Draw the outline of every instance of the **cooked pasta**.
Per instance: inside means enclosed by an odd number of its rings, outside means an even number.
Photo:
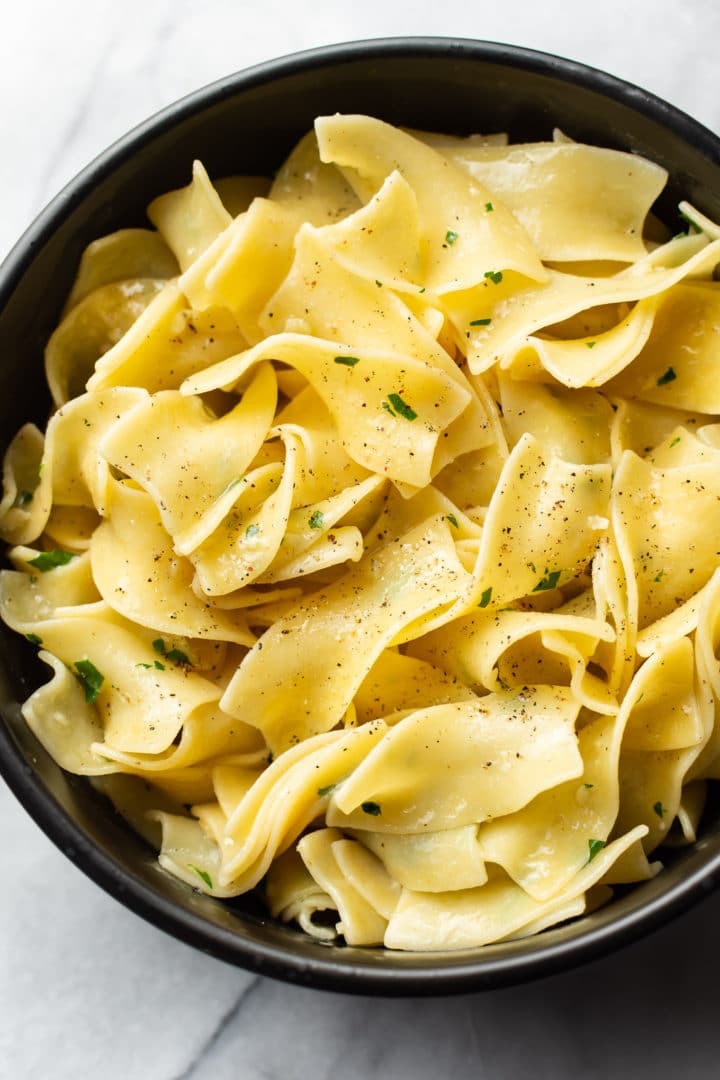
[[[23,705],[25,720],[60,767],[91,779],[135,830],[158,849],[160,866],[194,888],[222,900],[257,888],[272,915],[320,939],[406,950],[462,949],[533,934],[606,903],[614,885],[648,880],[662,869],[655,849],[696,839],[708,780],[720,778],[720,549],[720,350],[720,228],[684,203],[685,229],[673,238],[650,212],[667,179],[663,168],[637,156],[577,143],[557,131],[550,142],[512,145],[502,136],[460,138],[401,130],[368,116],[322,116],[271,181],[241,176],[212,181],[196,161],[189,186],[157,197],[147,210],[154,229],[124,229],[89,245],[45,356],[54,409],[44,432],[26,423],[6,451],[0,526],[12,568],[0,574],[0,613],[38,648],[52,675]]]

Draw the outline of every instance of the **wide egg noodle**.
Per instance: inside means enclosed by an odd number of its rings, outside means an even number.
[[[200,399],[169,390],[145,398],[113,426],[101,443],[100,452],[110,464],[144,487],[154,499],[163,522],[179,553],[187,555],[206,539],[227,515],[239,494],[238,485],[264,442],[272,425],[277,401],[277,384],[272,368],[265,364],[255,372],[240,401],[225,416],[215,417]]]
[[[575,875],[561,893],[545,901],[535,900],[506,876],[498,875],[479,888],[440,893],[426,893],[403,890],[398,905],[389,922],[384,941],[387,948],[433,951],[476,947],[500,940],[535,924],[553,913],[561,918],[566,916],[567,902],[582,895],[605,875],[615,860],[646,831],[644,826],[639,826],[602,849],[596,857]]]
[[[655,468],[628,450],[623,456],[614,476],[611,514],[628,587],[629,618],[641,629],[672,611],[674,607],[687,600],[709,580],[717,566],[720,550],[717,539],[720,528],[720,479],[716,465],[704,462],[680,468]]]
[[[148,207],[148,216],[176,258],[182,271],[194,262],[229,224],[232,219],[223,205],[202,164],[197,160],[193,163],[192,182],[185,187],[159,196]]]
[[[315,125],[322,160],[353,169],[360,177],[360,185],[351,181],[361,199],[378,189],[389,174],[398,168],[417,197],[423,232],[424,285],[432,292],[448,292],[466,289],[482,282],[484,272],[512,270],[542,282],[546,275],[527,235],[501,203],[495,207],[491,193],[452,164],[440,153],[396,128],[370,117],[344,115],[317,119]],[[477,260],[478,250],[483,252],[483,266]]]
[[[376,658],[413,619],[448,605],[467,587],[468,576],[459,563],[447,523],[430,520],[351,568],[334,584],[306,598],[285,617],[278,619],[244,660],[223,696],[223,709],[259,727],[274,753],[318,731],[329,730],[339,721]],[[302,703],[302,708],[287,709],[286,700]]]
[[[40,467],[43,460],[45,438],[36,426],[28,423],[22,426],[14,437],[5,453],[3,461],[3,496],[0,505],[0,535],[7,542],[15,544],[27,544],[37,539],[46,524],[52,503],[52,495],[49,477],[43,477]]]
[[[83,253],[75,280],[65,306],[65,314],[96,289],[112,283],[141,279],[167,280],[178,275],[178,265],[174,256],[158,233],[148,229],[131,228],[120,230],[91,242]]]
[[[199,259],[189,266],[178,282],[196,311],[219,307],[229,309],[248,343],[256,343],[264,337],[259,325],[260,316],[268,300],[281,284],[292,264],[294,239],[302,220],[296,212],[264,198],[256,198],[246,212],[237,217],[216,239]]]
[[[107,365],[111,362],[103,358],[113,355],[129,330],[140,321],[149,309],[156,310],[171,287],[163,279],[138,278],[100,286],[75,305],[63,319],[48,341],[45,352],[45,371],[54,404],[59,407],[82,393],[97,364]]]
[[[524,435],[509,457],[494,492],[483,527],[481,546],[474,574],[473,596],[478,603],[486,593],[488,603],[499,606],[515,598],[542,591],[576,576],[590,562],[607,520],[611,475],[608,465],[575,465],[555,457],[530,435]]]
[[[325,403],[342,434],[344,449],[359,465],[397,480],[420,487],[429,482],[435,454],[442,432],[462,413],[470,397],[442,372],[434,371],[407,357],[364,350],[361,357],[352,357],[349,348],[303,335],[283,334],[267,340],[247,353],[209,370],[185,384],[183,393],[201,393],[217,387],[231,386],[256,364],[271,358],[291,364],[304,375]],[[391,399],[393,385],[403,390],[403,406],[414,414],[410,419],[392,410]],[[342,363],[347,358],[357,363]]]
[[[324,829],[312,832],[301,839],[298,845],[298,851],[309,872],[320,887],[331,897],[340,917],[336,929],[345,939],[348,945],[378,945],[382,943],[387,925],[387,919],[371,905],[365,897],[348,878],[339,864],[335,853],[336,845],[353,843],[343,839],[341,831],[333,829]]]
[[[365,830],[353,832],[354,837],[377,856],[390,874],[401,886],[420,892],[442,892],[479,887],[488,880],[488,872],[478,840],[478,829],[474,824],[441,831],[427,831],[419,834],[377,833]]]
[[[573,726],[580,706],[563,687],[537,686],[514,692],[498,692],[473,701],[440,705],[416,711],[396,724],[350,778],[333,793],[327,819],[329,825],[394,833],[418,833],[450,829],[506,814],[526,804],[536,793],[582,773],[582,763]],[[482,784],[472,781],[482,776]]]
[[[328,792],[367,755],[368,751],[387,731],[386,725],[380,721],[353,730],[329,732],[306,740],[279,757],[259,776],[227,816],[223,837],[221,882],[233,882],[238,893],[254,886],[263,878],[275,856],[288,848],[320,814],[327,802]]]
[[[702,237],[685,237],[670,242],[626,269],[607,277],[591,276],[551,270],[549,282],[537,286],[520,288],[514,283],[486,295],[492,302],[478,310],[474,296],[462,302],[454,313],[455,320],[468,331],[467,351],[469,368],[474,372],[483,372],[498,362],[501,369],[513,367],[519,350],[525,347],[530,335],[597,305],[638,301],[656,296],[689,276],[710,276],[720,257],[720,241],[708,242]],[[476,328],[470,324],[482,315],[486,324]]]
[[[575,143],[549,143],[515,144],[503,147],[470,145],[465,141],[456,144],[444,142],[437,147],[452,163],[463,169],[500,199],[525,229],[543,260],[574,261],[589,259],[633,262],[644,255],[643,228],[648,212],[665,185],[668,173],[663,168],[634,154]]]
[[[331,898],[317,883],[311,875],[296,850],[291,848],[274,860],[266,876],[265,897],[271,916],[285,922],[295,921],[304,932],[320,941],[331,942],[336,936],[335,927],[314,921],[317,914],[334,911],[335,907]]]
[[[143,387],[152,393],[162,390],[178,389],[186,378],[243,349],[246,343],[232,314],[224,307],[212,307],[199,311],[192,310],[175,281],[169,281],[155,296],[121,339],[99,358],[87,383],[87,390],[99,390],[114,386],[132,386]]]
[[[94,581],[103,599],[125,618],[161,633],[236,643],[252,647],[256,640],[242,615],[237,612],[217,611],[194,594],[190,586],[195,572],[192,564],[173,549],[172,541],[159,519],[155,505],[147,494],[124,483],[114,482],[108,517],[95,531],[90,548]]]

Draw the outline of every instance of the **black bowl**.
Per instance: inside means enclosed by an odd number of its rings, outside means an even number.
[[[92,240],[119,227],[145,224],[144,209],[152,197],[186,182],[193,157],[201,158],[212,175],[271,172],[319,114],[338,111],[371,113],[393,123],[457,133],[508,130],[513,139],[547,139],[556,124],[576,139],[641,153],[667,167],[671,179],[656,211],[673,226],[679,198],[687,198],[711,217],[720,218],[720,140],[689,117],[636,87],[570,61],[514,47],[463,40],[418,38],[365,42],[334,46],[270,62],[227,78],[171,106],[115,144],[72,181],[31,226],[0,269],[0,442],[6,445],[22,420],[44,422],[50,404],[42,371],[43,346],[55,325],[84,247]],[[627,891],[602,910],[533,938],[461,952],[410,954],[321,944],[264,916],[252,898],[226,904],[200,895],[157,868],[155,856],[86,782],[61,772],[26,728],[18,704],[47,677],[29,645],[3,627],[0,669],[0,769],[11,788],[43,830],[90,877],[133,910],[173,935],[228,962],[291,981],[343,991],[400,995],[449,993],[498,986],[554,972],[616,947],[653,928],[707,894],[720,876],[720,809],[710,801],[698,843],[673,855],[659,877]]]

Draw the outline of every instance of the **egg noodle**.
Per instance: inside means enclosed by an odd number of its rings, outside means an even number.
[[[552,142],[508,146],[505,136],[460,138],[404,131],[363,115],[319,118],[271,182],[253,176],[211,181],[198,161],[188,187],[155,198],[147,211],[155,229],[125,229],[90,243],[45,358],[55,409],[44,432],[26,423],[6,453],[0,534],[12,547],[0,583],[1,617],[36,645],[53,675],[22,707],[28,725],[61,768],[93,779],[129,823],[158,849],[161,867],[196,889],[223,899],[259,888],[272,915],[322,939],[408,950],[462,949],[537,932],[607,901],[611,885],[649,880],[662,865],[647,858],[661,844],[694,842],[708,781],[720,777],[718,645],[720,641],[720,283],[720,228],[684,203],[684,232],[673,239],[649,211],[667,180],[664,169],[637,156],[572,142],[557,131]]]

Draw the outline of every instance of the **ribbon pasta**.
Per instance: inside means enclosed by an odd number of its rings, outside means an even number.
[[[686,232],[673,238],[644,226],[667,175],[651,161],[555,136],[549,143],[513,144],[504,136],[462,138],[401,130],[372,117],[320,117],[274,176],[212,179],[197,161],[188,186],[156,197],[147,210],[154,229],[125,229],[89,244],[46,352],[46,373],[55,409],[44,431],[25,423],[4,455],[0,529],[12,568],[0,572],[0,615],[39,650],[52,675],[22,706],[27,724],[62,769],[88,777],[150,845],[167,873],[220,900],[257,888],[272,915],[323,941],[420,951],[469,948],[538,933],[609,900],[612,885],[646,881],[662,869],[655,849],[696,840],[709,781],[720,779],[720,396],[716,371],[720,346],[720,227],[685,203]]]

